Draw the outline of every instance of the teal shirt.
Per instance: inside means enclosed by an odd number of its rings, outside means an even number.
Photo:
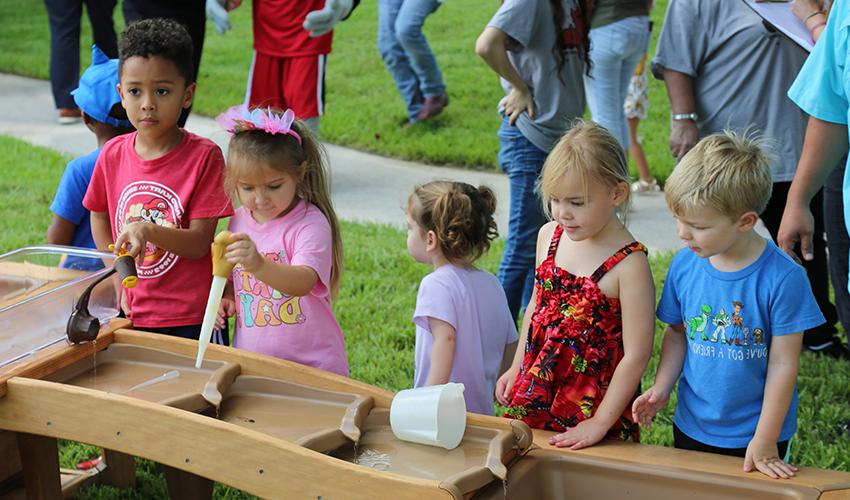
[[[848,0],[836,0],[831,9],[827,24],[811,53],[788,92],[789,98],[808,114],[820,120],[847,126],[850,121],[850,104],[847,99],[850,94],[850,6]],[[850,233],[850,160],[845,173],[843,188],[845,225]],[[848,128],[848,140],[850,140],[850,128]]]

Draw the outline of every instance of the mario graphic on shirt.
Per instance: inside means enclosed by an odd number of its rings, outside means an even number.
[[[136,222],[156,224],[165,227],[179,227],[183,216],[184,211],[180,200],[176,193],[166,186],[155,182],[139,181],[125,187],[119,198],[115,215],[115,221],[116,233],[120,233],[126,225]],[[139,278],[152,278],[164,275],[180,259],[176,255],[148,242],[145,251],[144,261],[141,265],[137,264],[137,270]]]

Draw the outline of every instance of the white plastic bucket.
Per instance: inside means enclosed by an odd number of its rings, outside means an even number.
[[[430,386],[399,391],[392,401],[390,413],[390,422],[393,433],[398,439],[411,442],[442,447],[450,450],[458,446],[463,437],[466,425],[466,407],[463,395],[464,385],[456,382],[442,385]]]

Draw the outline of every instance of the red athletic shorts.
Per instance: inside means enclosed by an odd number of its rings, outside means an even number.
[[[246,101],[250,107],[276,107],[284,110],[288,108],[293,110],[297,118],[303,120],[323,115],[324,99],[324,80],[326,55],[317,55],[298,57],[277,57],[255,52],[248,79]]]

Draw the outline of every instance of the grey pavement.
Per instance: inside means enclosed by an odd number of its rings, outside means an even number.
[[[344,220],[382,223],[400,227],[405,225],[404,207],[409,193],[414,185],[437,179],[449,179],[463,181],[475,185],[487,185],[495,191],[498,201],[496,217],[500,233],[504,235],[507,230],[507,209],[509,194],[507,178],[504,174],[446,167],[438,167],[379,156],[331,144],[325,144],[330,157],[333,199],[338,215]],[[67,155],[78,156],[89,152],[96,146],[94,137],[83,124],[61,125],[57,123],[49,82],[0,73],[0,135],[10,135],[39,146],[51,148]],[[675,230],[675,222],[667,209],[661,193],[635,194],[629,216],[629,227],[636,239],[647,245],[651,251],[675,250],[682,247]],[[228,136],[213,119],[192,113],[185,127],[196,134],[207,137],[226,149]]]

